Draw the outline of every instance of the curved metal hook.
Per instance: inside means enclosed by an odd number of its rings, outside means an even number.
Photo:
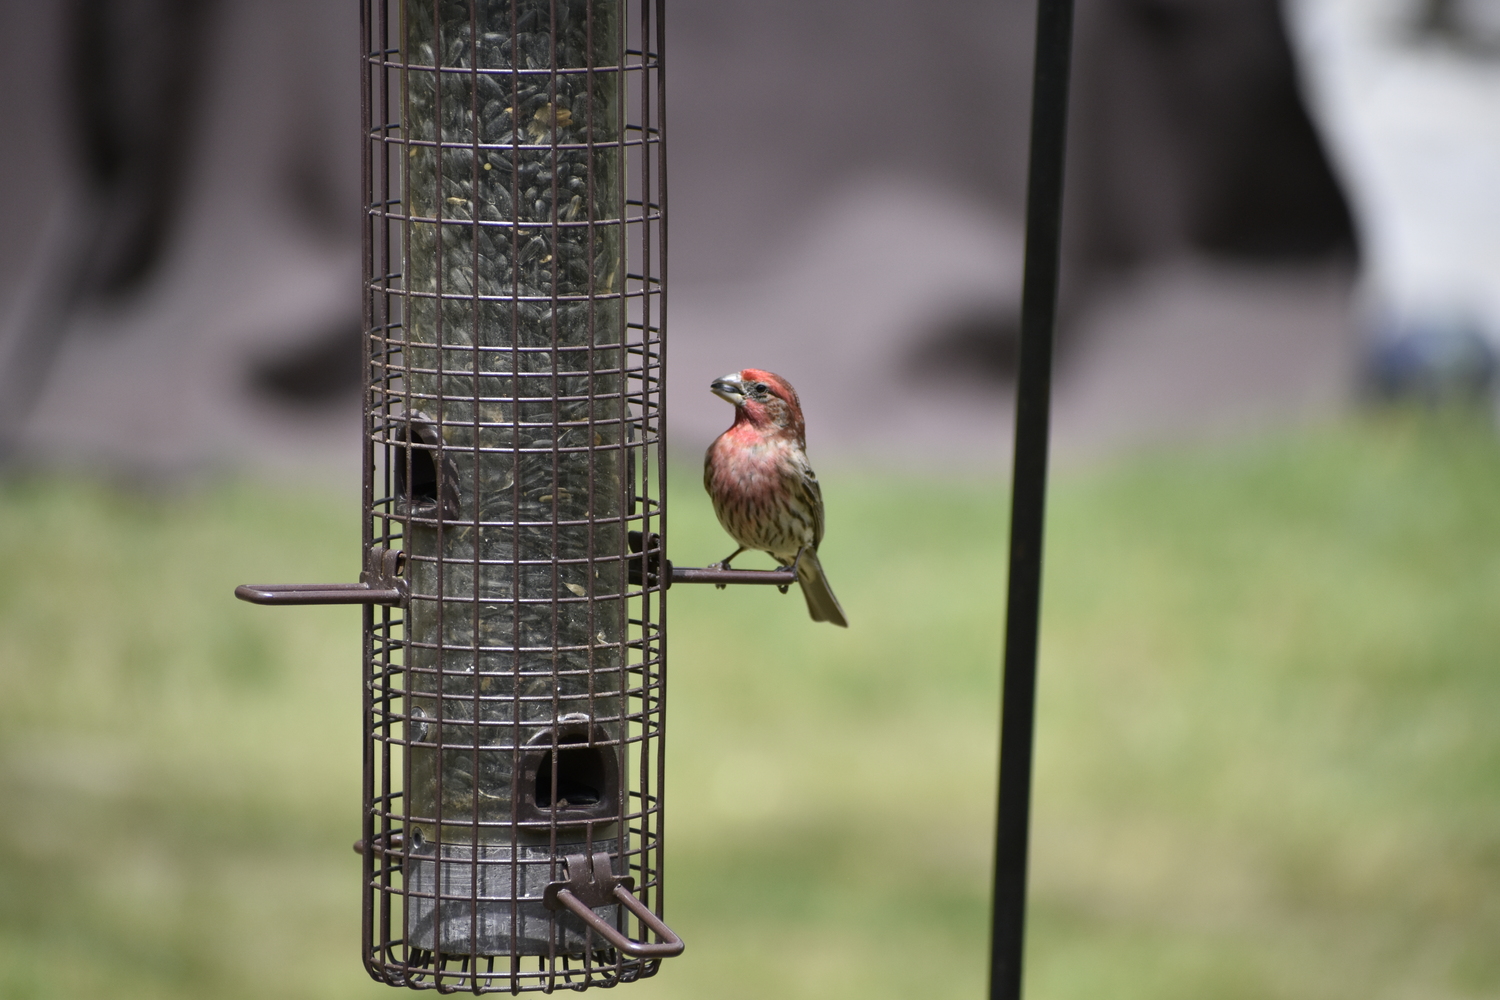
[[[565,908],[575,914],[619,952],[636,958],[666,958],[682,954],[685,943],[631,891],[633,880],[627,877],[621,878],[613,876],[608,853],[600,852],[590,857],[583,855],[570,855],[566,858],[568,881],[550,883],[544,890],[543,904],[550,909]],[[620,903],[642,921],[662,941],[652,943],[631,940],[592,909],[611,902]]]

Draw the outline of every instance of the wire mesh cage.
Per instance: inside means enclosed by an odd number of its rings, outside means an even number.
[[[366,605],[364,947],[370,974],[393,985],[479,992],[611,985],[649,975],[681,945],[660,922],[665,585],[645,564],[664,533],[663,328],[664,227],[660,2],[625,0],[369,0],[366,6],[366,317],[369,390],[366,401],[365,543],[371,584],[399,582],[400,604]]]
[[[394,985],[479,992],[607,985],[647,976],[681,945],[660,922],[665,585],[645,564],[664,532],[663,327],[664,227],[660,3],[634,0],[368,0],[365,11],[367,358],[365,544],[370,585],[395,584],[402,601],[365,607],[364,963],[374,977]]]
[[[665,700],[665,517],[664,292],[665,250],[661,0],[367,0],[363,8],[366,220],[365,233],[364,571],[358,584],[239,587],[241,598],[264,604],[357,603],[364,605],[363,954],[370,975],[391,985],[473,993],[607,986],[648,976],[684,946],[662,921],[662,746]]]

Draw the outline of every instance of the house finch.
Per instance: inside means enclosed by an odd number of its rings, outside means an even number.
[[[745,369],[713,381],[711,391],[736,406],[734,424],[716,439],[706,453],[704,482],[720,522],[740,547],[718,565],[727,568],[731,560],[749,548],[767,552],[782,565],[794,568],[812,619],[847,627],[847,620],[827,582],[816,552],[824,531],[824,512],[819,483],[806,458],[804,421],[796,391],[781,377],[761,370]]]

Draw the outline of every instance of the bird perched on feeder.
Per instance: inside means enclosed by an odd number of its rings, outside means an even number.
[[[793,568],[813,620],[848,627],[845,616],[828,583],[816,552],[824,532],[824,510],[819,483],[806,458],[804,420],[796,391],[781,377],[762,370],[744,369],[711,382],[712,392],[735,406],[735,423],[715,440],[706,453],[704,482],[719,521],[740,547],[717,565],[727,569],[732,559],[749,549],[764,551],[783,566]]]

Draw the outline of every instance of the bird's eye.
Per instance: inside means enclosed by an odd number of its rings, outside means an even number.
[[[758,393],[764,393],[769,389],[766,383],[756,383],[754,386],[754,391]]]

